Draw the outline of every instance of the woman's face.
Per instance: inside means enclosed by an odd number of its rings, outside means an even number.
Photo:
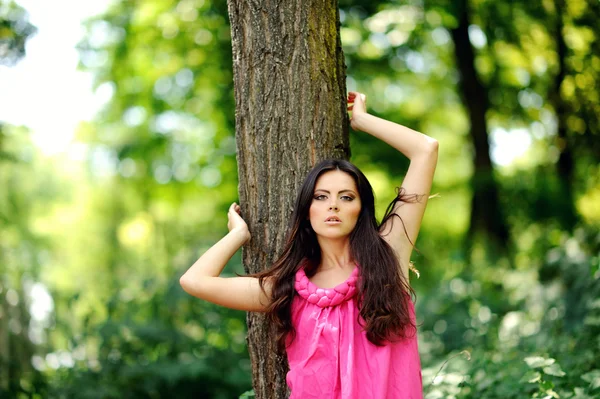
[[[343,238],[349,236],[356,225],[361,209],[361,202],[355,182],[352,176],[339,170],[324,172],[317,180],[312,201],[309,212],[309,219],[312,227],[318,237],[331,238]]]

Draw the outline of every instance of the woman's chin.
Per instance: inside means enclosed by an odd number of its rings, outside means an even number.
[[[322,232],[316,232],[317,237],[320,239],[340,240],[349,238],[350,234],[350,232],[337,231],[324,231]]]

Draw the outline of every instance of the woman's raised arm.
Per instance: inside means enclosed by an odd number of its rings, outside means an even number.
[[[418,201],[414,202],[397,202],[392,212],[402,217],[403,224],[391,217],[383,228],[382,235],[398,253],[404,274],[408,277],[408,266],[413,245],[417,238],[431,188],[438,157],[438,143],[435,139],[401,125],[371,115],[366,112],[366,99],[364,95],[356,92],[350,92],[348,98],[349,105],[348,109],[352,111],[351,125],[354,130],[365,132],[389,144],[410,160],[410,165],[401,185],[407,195],[416,194]]]
[[[230,207],[228,213],[228,223],[229,233],[209,249],[192,265],[180,279],[181,286],[189,294],[224,307],[241,310],[259,312],[266,311],[269,304],[270,287],[265,283],[265,292],[261,289],[258,279],[253,277],[233,277],[229,278],[219,277],[226,264],[231,258],[251,237],[246,224],[239,214],[240,210],[239,206],[234,203]]]

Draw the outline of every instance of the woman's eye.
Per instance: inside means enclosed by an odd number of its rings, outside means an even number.
[[[325,195],[318,195],[313,198],[316,200],[322,200],[326,198]]]
[[[343,196],[340,198],[346,201],[352,201],[354,198],[350,196]]]

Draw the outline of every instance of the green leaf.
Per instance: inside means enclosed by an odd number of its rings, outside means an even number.
[[[599,387],[600,387],[600,370],[596,369],[595,369],[581,376],[581,378],[585,381],[590,383],[590,389],[593,390]]]
[[[560,368],[559,364],[555,363],[551,365],[543,368],[543,372],[546,374],[559,377],[563,377],[567,374]]]
[[[537,371],[531,370],[530,370],[521,378],[520,383],[536,383],[540,381],[541,379],[541,373]]]
[[[532,357],[528,357],[524,359],[524,360],[530,368],[539,368],[549,366],[555,363],[555,359],[551,358],[546,358],[538,356],[534,356]]]
[[[575,388],[574,389],[574,396],[571,396],[570,399],[592,399],[592,397],[586,394],[584,389],[579,387]]]

